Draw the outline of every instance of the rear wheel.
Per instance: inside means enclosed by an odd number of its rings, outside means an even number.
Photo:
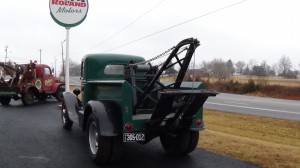
[[[3,105],[9,105],[10,101],[11,101],[11,97],[4,96],[6,97],[0,97],[0,103]]]
[[[96,164],[101,165],[108,163],[110,160],[112,152],[112,138],[110,137],[105,137],[101,135],[100,130],[99,124],[97,118],[92,114],[91,114],[88,119],[87,128],[88,128],[87,133],[87,139],[89,148],[89,152],[92,159]]]
[[[63,101],[61,110],[62,124],[64,129],[70,130],[73,124],[73,123],[70,119],[68,115],[68,114],[64,101]]]
[[[28,92],[24,92],[26,93],[22,95],[22,103],[25,105],[32,105],[34,101],[34,95],[32,91],[30,90],[26,91]]]
[[[190,131],[190,137],[189,144],[187,150],[183,153],[185,154],[192,153],[190,152],[194,151],[198,144],[199,138],[199,131]]]
[[[178,156],[187,154],[193,151],[196,147],[198,143],[198,140],[199,132],[197,132],[186,130],[187,131],[183,131],[172,134],[171,132],[170,134],[168,133],[164,134],[160,137],[161,143],[163,147],[167,153],[168,154],[172,156]]]
[[[65,90],[62,85],[58,87],[57,90],[54,95],[57,100],[57,101],[61,102],[63,100],[63,96],[62,95]]]
[[[113,143],[112,147],[112,151],[111,162],[114,163],[118,162],[122,158],[124,150],[123,148],[122,139],[123,141],[122,137],[123,138],[121,135],[117,135],[119,136],[112,137],[112,143]]]

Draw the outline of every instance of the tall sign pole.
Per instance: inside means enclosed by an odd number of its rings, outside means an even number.
[[[55,22],[61,26],[65,27],[66,31],[66,52],[65,71],[65,91],[69,91],[69,33],[71,28],[77,26],[82,23],[85,19],[87,15],[89,6],[88,4],[88,0],[50,0],[49,2],[50,14],[52,18]]]
[[[66,53],[65,68],[65,90],[68,91],[69,91],[69,34],[70,28],[66,28]]]

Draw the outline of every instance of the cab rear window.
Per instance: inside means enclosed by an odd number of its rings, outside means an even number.
[[[122,75],[124,72],[124,65],[107,65],[104,70],[104,73],[108,75]]]

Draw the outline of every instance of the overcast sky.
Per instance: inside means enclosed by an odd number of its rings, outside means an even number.
[[[300,0],[248,0],[239,4],[211,14],[210,13],[221,8],[240,2],[236,0],[147,0],[89,0],[89,10],[86,20],[80,25],[70,30],[70,59],[79,63],[84,55],[90,53],[100,53],[104,52],[140,55],[148,59],[159,54],[173,46],[183,39],[191,37],[197,38],[201,43],[196,52],[196,62],[209,61],[219,57],[225,61],[231,59],[234,63],[240,60],[247,62],[252,59],[256,60],[258,64],[265,60],[270,65],[276,64],[282,55],[286,55],[291,59],[294,69],[299,69],[300,59]],[[9,0],[1,2],[0,9],[0,62],[5,60],[5,46],[8,46],[8,59],[18,63],[26,63],[30,60],[39,60],[39,49],[42,49],[42,63],[53,65],[56,61],[57,67],[61,62],[61,43],[65,38],[66,30],[51,19],[49,8],[49,0]],[[200,18],[149,37],[131,44],[115,49],[114,48],[191,19],[196,17]],[[147,13],[153,6],[157,7]],[[118,32],[113,38],[108,38]]]

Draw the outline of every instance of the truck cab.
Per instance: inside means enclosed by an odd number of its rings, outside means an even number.
[[[54,88],[52,84],[56,81],[56,77],[53,76],[51,68],[47,65],[43,64],[39,64],[37,65],[36,66],[36,78],[40,80],[41,80],[41,84],[40,91],[48,92],[52,92]]]

